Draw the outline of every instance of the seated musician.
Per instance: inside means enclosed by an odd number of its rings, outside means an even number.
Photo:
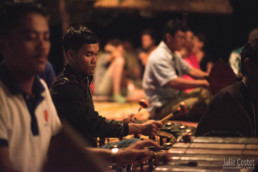
[[[258,127],[258,89],[258,38],[245,45],[241,53],[241,72],[243,73],[243,77],[242,81],[237,82],[232,85],[225,88],[218,93],[211,102],[200,121],[196,131],[196,136],[236,136],[253,137],[257,137]]]
[[[150,103],[149,110],[151,116],[149,117],[156,119],[160,119],[172,112],[175,112],[180,102],[184,101],[186,105],[189,110],[189,115],[195,116],[199,117],[207,103],[209,102],[210,96],[209,92],[205,89],[200,89],[193,92],[188,93],[184,93],[184,89],[200,87],[209,87],[209,83],[205,80],[203,78],[208,75],[207,73],[197,69],[193,68],[186,64],[183,60],[176,52],[182,48],[185,42],[185,32],[187,28],[181,21],[175,20],[171,20],[166,23],[163,35],[163,39],[155,50],[150,54],[148,62],[145,71],[143,81],[143,87],[145,91],[147,99]],[[187,74],[195,78],[200,78],[197,80],[187,80],[182,78],[182,74]]]
[[[83,26],[77,27],[70,27],[64,36],[64,48],[68,63],[61,74],[56,79],[51,88],[51,94],[58,113],[59,117],[68,121],[92,146],[97,147],[96,137],[122,137],[131,134],[141,134],[154,136],[162,125],[161,122],[155,121],[148,121],[141,124],[129,123],[125,123],[113,120],[108,120],[100,115],[95,111],[91,93],[89,86],[93,78],[93,75],[96,65],[97,58],[99,50],[99,41],[95,33]]]

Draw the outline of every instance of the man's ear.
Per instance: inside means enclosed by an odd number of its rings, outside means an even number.
[[[165,36],[167,42],[170,42],[173,38],[171,34],[170,33],[166,33]]]
[[[122,44],[121,44],[117,47],[115,48],[120,52],[124,52],[124,48]]]
[[[69,49],[66,54],[67,56],[67,58],[69,62],[73,62],[76,57],[76,53],[71,49]]]
[[[248,57],[244,59],[244,64],[246,72],[248,73],[252,72],[252,63],[251,65],[252,62]]]

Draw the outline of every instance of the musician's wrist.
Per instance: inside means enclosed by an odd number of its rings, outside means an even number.
[[[130,123],[128,124],[129,128],[129,134],[142,134],[143,126],[142,125],[144,124],[140,124]]]
[[[209,86],[209,82],[206,80],[202,79],[200,80],[196,80],[197,85],[202,86],[200,87],[205,87],[205,88]]]

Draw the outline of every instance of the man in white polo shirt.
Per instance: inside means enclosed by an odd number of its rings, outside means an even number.
[[[189,115],[193,118],[198,118],[204,108],[209,101],[210,97],[209,92],[205,89],[201,89],[188,93],[184,93],[184,89],[201,87],[209,87],[209,83],[204,79],[208,74],[197,69],[193,68],[186,64],[176,51],[180,50],[184,46],[185,40],[185,32],[188,28],[181,21],[177,20],[169,20],[165,25],[163,33],[163,39],[158,46],[150,55],[145,70],[143,81],[143,86],[148,102],[149,100],[150,105],[148,109],[150,113],[150,118],[155,119],[161,119],[170,113],[175,112],[178,106],[181,101],[185,102],[186,105],[189,110]],[[187,80],[181,77],[184,73],[198,79],[194,80]]]
[[[46,85],[37,75],[45,70],[46,63],[50,48],[50,35],[48,25],[48,16],[44,9],[38,5],[30,3],[14,3],[5,6],[1,11],[0,17],[1,25],[0,31],[1,41],[1,52],[4,57],[4,61],[0,67],[0,157],[0,171],[40,171],[46,158],[47,153],[51,137],[59,131],[61,124]]]

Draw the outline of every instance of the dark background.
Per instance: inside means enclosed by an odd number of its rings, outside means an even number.
[[[181,13],[165,12],[151,12],[143,16],[141,11],[133,11],[101,10],[89,11],[91,18],[86,24],[87,26],[96,31],[103,41],[113,37],[118,37],[124,39],[131,39],[136,46],[140,46],[140,34],[143,29],[148,28],[154,28],[159,36],[159,39],[164,24],[167,20],[177,18],[181,19],[185,18],[189,27],[196,33],[202,33],[206,35],[207,39],[207,49],[214,58],[227,58],[232,49],[241,46],[246,42],[249,31],[258,26],[258,1],[256,0],[251,1],[245,0],[234,0],[230,1],[234,11],[232,15],[222,15],[202,14],[190,13],[185,15]]]
[[[161,38],[161,34],[164,23],[168,20],[177,18],[186,20],[189,27],[196,33],[203,33],[207,39],[206,50],[214,60],[221,58],[227,61],[230,53],[233,49],[243,46],[247,40],[249,31],[258,26],[258,0],[231,0],[230,2],[233,8],[233,15],[204,14],[190,13],[160,12],[132,10],[99,9],[95,9],[89,6],[76,11],[71,6],[68,10],[71,18],[70,19],[71,25],[83,24],[96,32],[101,39],[103,45],[107,40],[115,37],[118,38],[131,40],[135,48],[140,47],[140,33],[146,28],[152,28],[157,32],[158,38],[158,43]],[[63,63],[61,55],[61,47],[55,46],[55,52],[52,52],[50,58],[57,72],[61,70]],[[52,27],[52,36],[60,36],[60,34],[54,35],[59,32],[57,27]],[[59,57],[57,61],[57,56]]]
[[[166,12],[134,10],[101,9],[93,8],[93,3],[77,4],[70,0],[66,0],[66,8],[70,18],[70,25],[76,25],[80,24],[85,25],[97,33],[101,40],[101,47],[108,39],[119,38],[123,40],[130,40],[136,48],[140,46],[140,35],[143,30],[147,28],[153,28],[157,33],[159,42],[161,38],[162,29],[164,24],[167,20],[176,18],[184,20],[195,33],[202,33],[207,37],[206,52],[215,60],[221,58],[227,61],[230,53],[233,49],[243,46],[247,40],[248,32],[254,28],[258,27],[258,0],[230,0],[233,10],[232,15],[228,15],[192,13]],[[55,12],[56,1],[48,0],[42,0],[41,2],[47,7],[51,14],[50,18],[51,40],[52,45],[49,58],[57,74],[61,71],[64,65],[64,58],[62,48],[62,27],[61,20],[54,14],[53,16],[53,9]],[[0,1],[1,3],[5,1]]]

